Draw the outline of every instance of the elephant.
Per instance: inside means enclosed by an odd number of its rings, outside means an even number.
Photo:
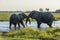
[[[10,16],[9,25],[10,23],[9,27],[11,30],[11,26],[13,23],[15,30],[16,28],[17,23],[19,28],[18,29],[20,28],[20,22],[24,28],[25,26],[23,22],[24,19],[28,17],[23,13],[21,13],[17,15],[15,14],[13,14]]]
[[[20,28],[19,21],[19,19],[17,15],[15,14],[13,14],[10,16],[9,23],[10,24],[9,27],[11,30],[11,25],[13,24],[16,30],[16,24],[18,24]]]
[[[47,23],[45,24],[49,25],[50,28],[52,28],[52,23],[55,19],[53,15],[52,16],[51,12],[41,12],[33,10],[34,11],[31,11],[26,20],[26,25],[27,23],[27,21],[30,20],[29,18],[35,19],[37,22],[37,28],[40,28],[41,23]]]

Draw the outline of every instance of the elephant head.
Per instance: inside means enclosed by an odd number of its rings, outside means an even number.
[[[23,20],[28,17],[23,11],[22,13],[18,14],[20,20]],[[30,24],[30,20],[28,20],[29,22]]]
[[[26,25],[28,21],[29,20],[31,20],[28,18],[36,19],[37,21],[39,14],[39,12],[34,10],[35,11],[31,11],[26,20]],[[31,25],[31,22],[30,23]]]
[[[28,17],[23,13],[25,12],[18,14],[19,18],[23,20]]]

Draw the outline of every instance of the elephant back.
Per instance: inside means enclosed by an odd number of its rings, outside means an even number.
[[[19,22],[17,21],[19,20],[17,15],[16,14],[12,14],[10,17],[10,22],[15,23]]]

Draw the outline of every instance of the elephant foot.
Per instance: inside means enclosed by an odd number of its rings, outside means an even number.
[[[22,27],[25,28],[25,27],[26,26]]]
[[[11,27],[8,28],[11,30]]]
[[[22,27],[25,28],[25,26]]]
[[[16,31],[16,28],[15,29]]]
[[[53,28],[51,25],[50,28]]]
[[[38,28],[38,30],[43,30],[40,28]]]
[[[20,29],[19,27],[18,29]]]
[[[20,29],[20,27],[16,28],[19,29]]]

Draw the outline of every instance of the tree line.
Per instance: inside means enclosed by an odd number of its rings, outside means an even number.
[[[39,10],[40,12],[49,12],[56,13],[60,13],[60,9],[58,9],[54,11],[50,11],[50,9],[49,8],[45,8],[45,11],[42,9],[44,8],[40,8]],[[19,10],[21,11],[15,10],[17,11],[0,11],[0,13],[16,13],[21,12],[30,13],[32,11],[27,10],[29,11],[23,11]]]

